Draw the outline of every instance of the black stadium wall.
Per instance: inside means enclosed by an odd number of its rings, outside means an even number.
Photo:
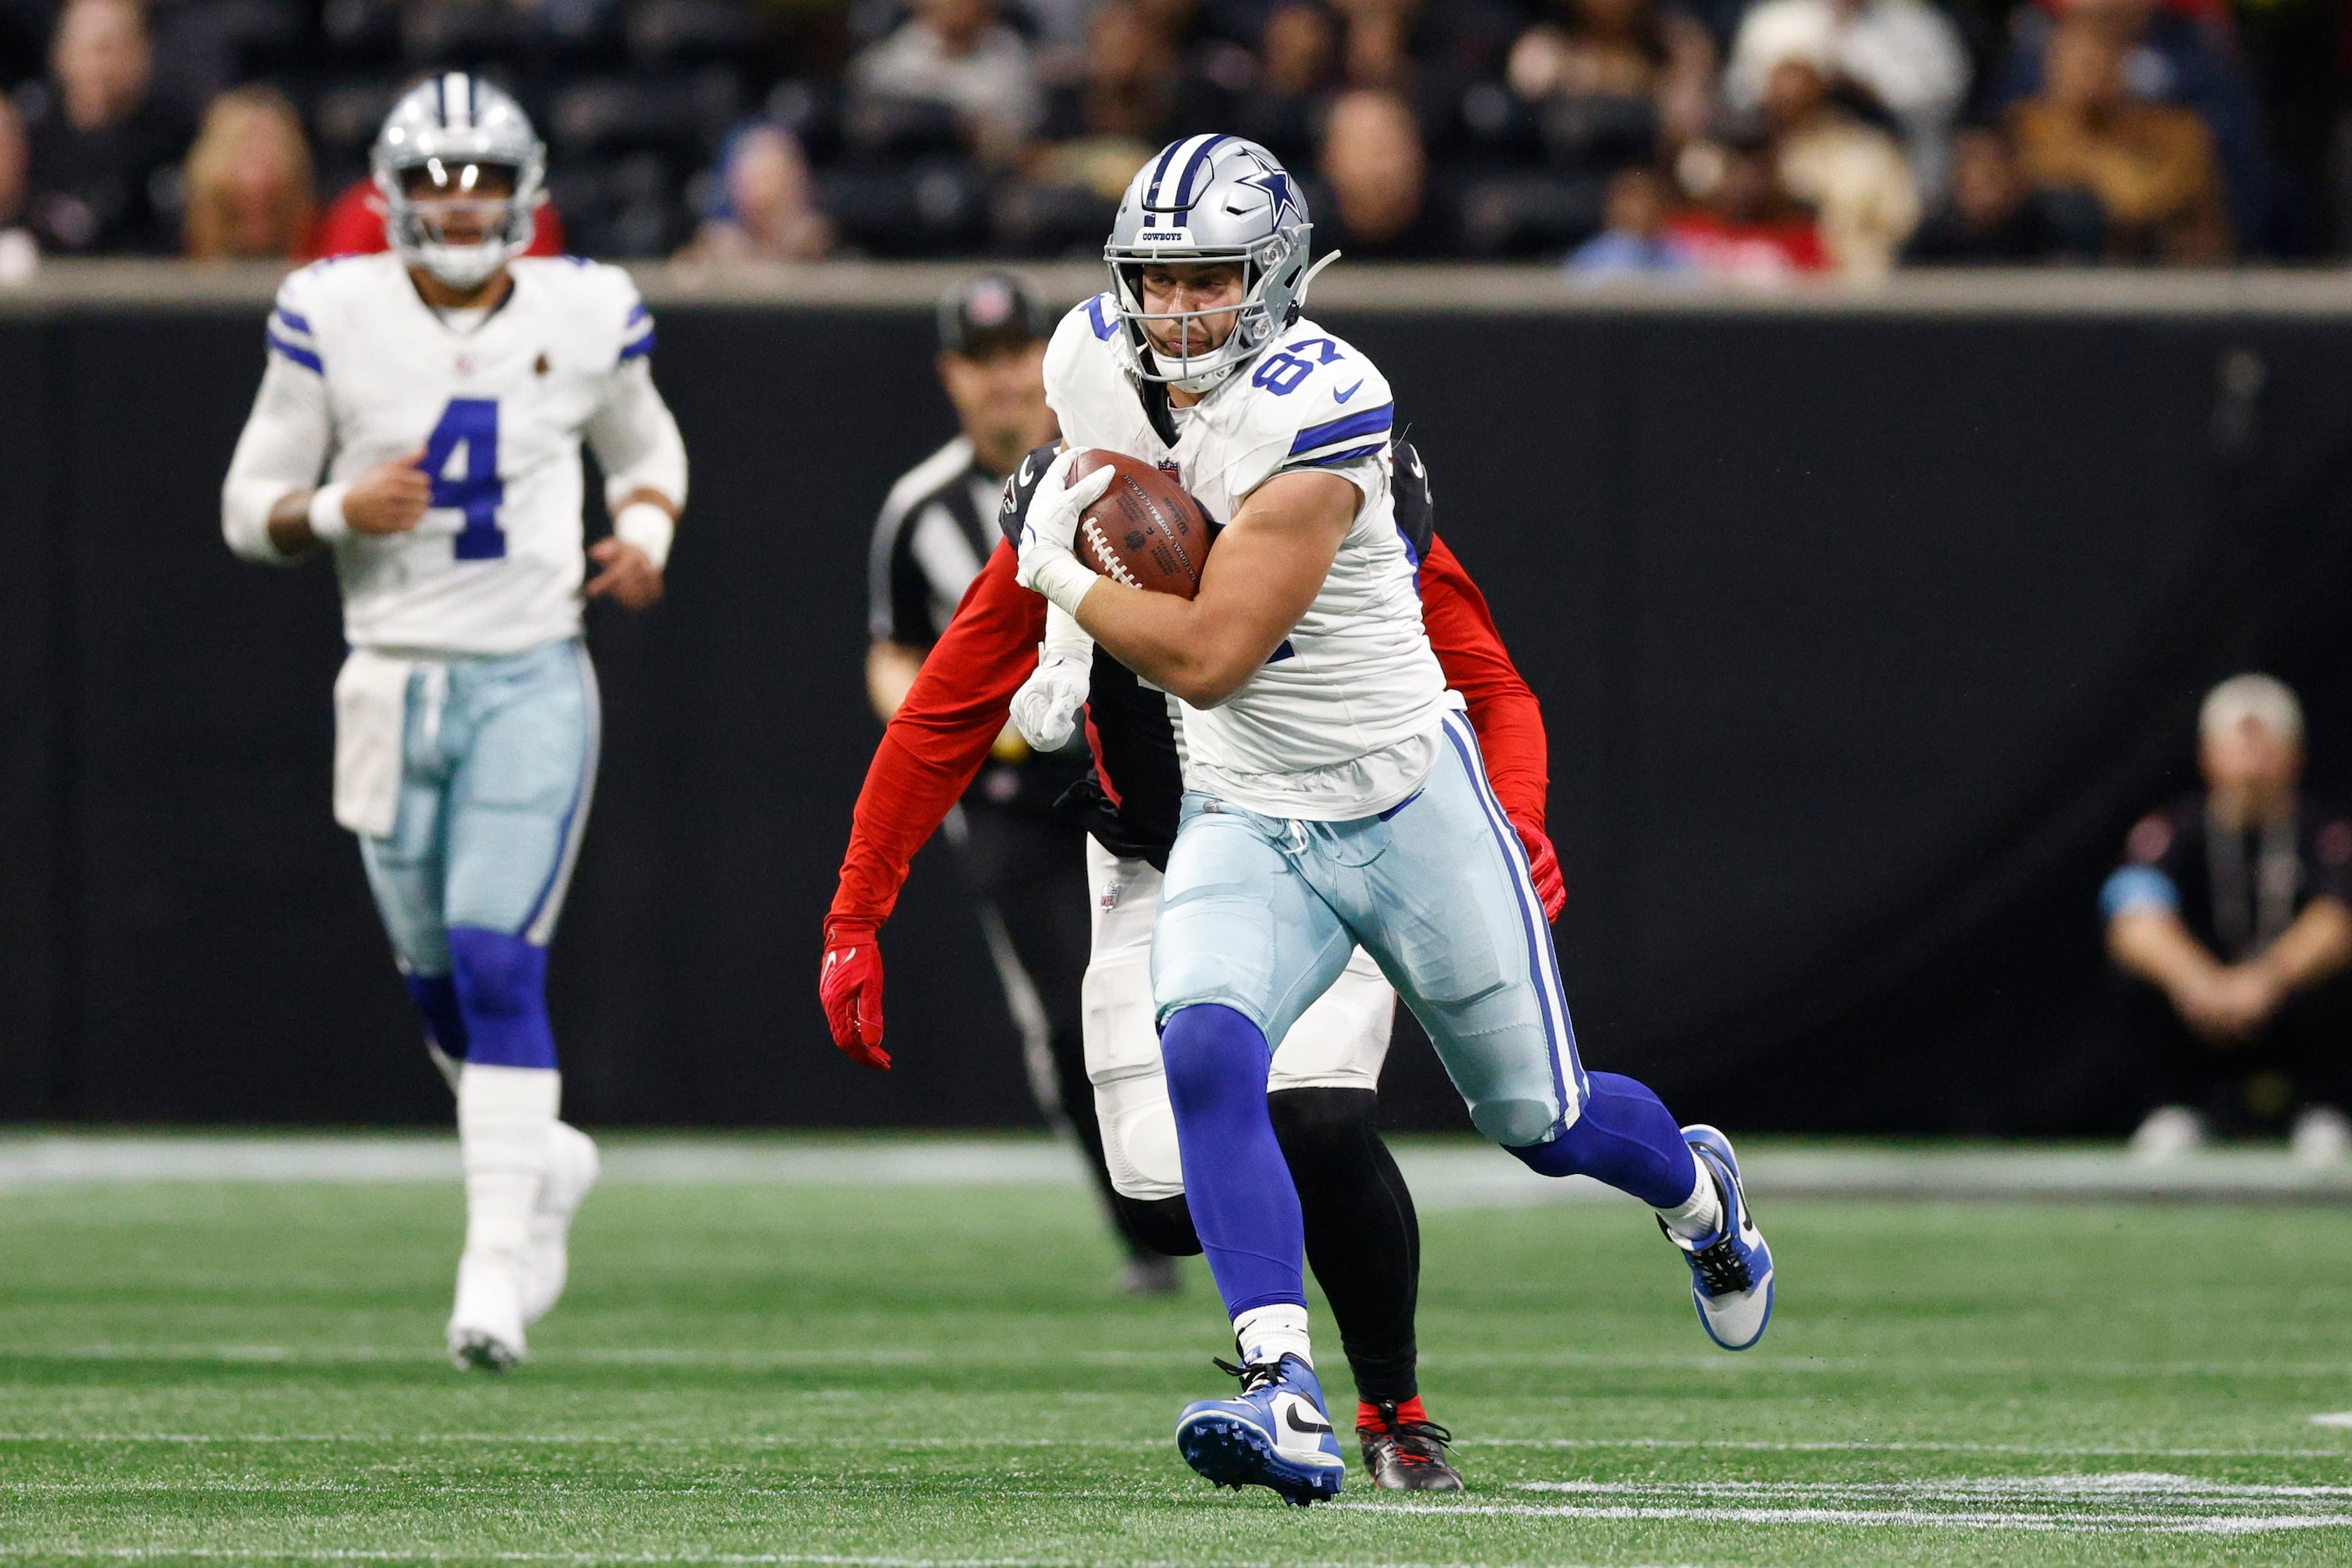
[[[1552,823],[1570,890],[1559,942],[1587,1064],[1647,1076],[1685,1110],[1752,1127],[2038,1132],[2113,1130],[2136,1110],[2130,1068],[2105,1031],[2094,894],[2132,817],[2186,784],[2195,700],[2213,678],[2269,667],[2305,690],[2322,791],[2352,779],[2352,311],[2247,303],[1897,305],[1373,308],[1377,278],[1318,314],[1381,364],[1434,477],[1440,529],[1478,579],[1548,713]],[[103,292],[0,308],[0,1119],[385,1123],[446,1117],[347,837],[329,819],[330,688],[342,647],[328,574],[246,566],[218,539],[216,488],[261,367],[262,293],[126,304]],[[644,618],[591,613],[608,716],[595,815],[552,966],[569,1105],[589,1123],[1008,1125],[1033,1123],[1014,1044],[951,858],[929,848],[885,940],[895,1072],[871,1076],[831,1049],[814,995],[820,922],[876,727],[862,699],[866,540],[884,489],[951,432],[930,374],[927,282],[894,305],[674,299],[657,291],[657,374],[690,442],[695,491],[665,605]],[[1407,1025],[1390,1066],[1390,1117],[1410,1126],[1464,1124],[1432,1055]]]

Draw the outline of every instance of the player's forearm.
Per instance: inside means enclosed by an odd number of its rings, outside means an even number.
[[[2126,909],[2109,921],[2106,938],[2107,952],[2121,968],[2176,995],[2210,979],[2221,969],[2218,961],[2188,931],[2176,915],[2158,908]]]
[[[243,559],[271,564],[288,564],[320,543],[309,523],[309,512],[315,492],[311,488],[289,489],[285,479],[233,475],[223,488],[223,535],[232,551]]]
[[[1345,478],[1321,473],[1288,473],[1269,480],[1245,500],[1207,558],[1197,596],[1189,600],[1105,581],[1094,584],[1075,610],[1079,625],[1133,672],[1198,710],[1214,708],[1237,692],[1269,658],[1314,603],[1355,515],[1361,492]]]
[[[2257,960],[2290,994],[2304,991],[2352,964],[2352,910],[2333,897],[2315,899]]]
[[[1233,607],[1199,599],[1189,600],[1132,588],[1105,580],[1090,590],[1076,609],[1079,626],[1138,676],[1197,709],[1213,708],[1232,696],[1278,647],[1290,624],[1271,625],[1267,616],[1239,614]]]

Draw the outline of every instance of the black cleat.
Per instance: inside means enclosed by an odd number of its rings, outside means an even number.
[[[1368,1471],[1376,1489],[1453,1491],[1463,1490],[1463,1479],[1448,1460],[1449,1430],[1428,1421],[1401,1421],[1395,1403],[1383,1402],[1374,1407],[1379,1413],[1379,1425],[1359,1424],[1358,1431]]]

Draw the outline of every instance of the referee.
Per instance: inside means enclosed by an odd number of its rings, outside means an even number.
[[[868,695],[878,718],[889,721],[997,540],[996,510],[1003,483],[1028,450],[1055,438],[1058,427],[1044,396],[1043,364],[1050,327],[1027,285],[1010,274],[991,271],[957,285],[940,302],[938,374],[959,418],[961,433],[894,484],[876,526],[869,561]],[[1091,949],[1083,831],[1055,815],[1055,802],[1089,772],[1084,742],[1056,754],[1032,754],[1009,724],[946,828],[977,891],[976,908],[1018,1032],[1033,1093],[1049,1122],[1078,1141],[1129,1258],[1122,1285],[1132,1294],[1165,1294],[1177,1288],[1176,1265],[1128,1233],[1111,1194],[1083,1050],[1081,986]]]

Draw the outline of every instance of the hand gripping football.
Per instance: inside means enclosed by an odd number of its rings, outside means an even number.
[[[1072,482],[1105,466],[1113,469],[1113,479],[1103,496],[1081,514],[1074,547],[1078,559],[1102,575],[1127,585],[1191,599],[1196,595],[1211,540],[1211,522],[1203,508],[1170,475],[1148,462],[1102,448],[1080,451],[1067,472]]]

